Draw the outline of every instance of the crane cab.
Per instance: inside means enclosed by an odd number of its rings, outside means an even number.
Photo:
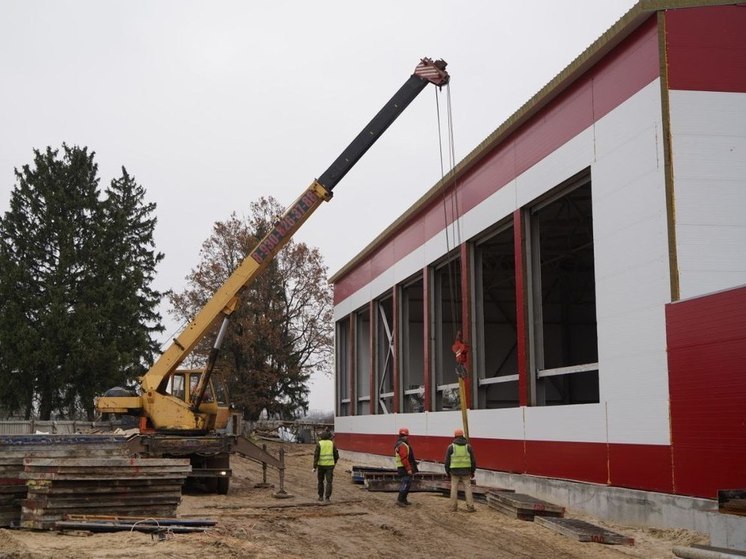
[[[224,430],[228,425],[230,418],[230,404],[226,385],[220,375],[214,374],[210,379],[202,401],[196,413],[205,415],[207,419],[207,429],[212,430]],[[204,370],[200,369],[178,369],[171,375],[166,386],[166,393],[190,405]]]

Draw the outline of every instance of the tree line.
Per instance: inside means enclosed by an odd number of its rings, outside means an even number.
[[[146,191],[123,166],[120,175],[101,188],[95,154],[87,148],[63,144],[61,149],[34,150],[33,162],[17,170],[8,209],[0,219],[0,387],[0,412],[4,417],[94,419],[94,398],[113,386],[135,387],[159,351],[156,338],[164,329],[159,308],[165,296],[171,302],[173,315],[186,320],[193,316],[262,236],[282,207],[270,197],[251,204],[249,217],[241,221],[234,213],[227,221],[215,224],[210,238],[203,244],[200,262],[187,279],[188,286],[182,293],[163,293],[153,288],[158,266],[165,256],[155,248],[156,205],[146,201]],[[329,372],[332,346],[331,295],[322,258],[317,250],[291,241],[262,276],[244,291],[217,370],[226,377],[233,402],[247,419],[257,418],[262,409],[286,418],[302,416],[308,409],[308,379],[314,371]],[[190,367],[202,365],[212,342],[209,335],[191,356]]]

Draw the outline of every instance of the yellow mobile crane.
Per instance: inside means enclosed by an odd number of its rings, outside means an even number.
[[[229,454],[236,452],[279,469],[282,483],[283,466],[282,462],[243,438],[224,433],[229,419],[229,404],[226,391],[219,379],[211,375],[231,316],[243,292],[322,202],[330,200],[335,186],[424,88],[429,82],[440,87],[450,82],[445,61],[423,58],[408,80],[322,175],[312,183],[275,223],[273,229],[265,236],[185,328],[140,379],[140,389],[137,394],[118,387],[96,399],[95,405],[99,413],[135,415],[140,418],[140,435],[132,441],[133,452],[145,456],[191,457],[192,476],[205,479],[213,490],[223,494],[228,492],[230,473]],[[204,370],[178,370],[185,358],[222,317],[222,323]]]

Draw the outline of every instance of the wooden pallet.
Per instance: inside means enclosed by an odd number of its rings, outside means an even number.
[[[634,538],[623,535],[579,519],[559,518],[553,518],[537,516],[533,519],[537,524],[572,538],[581,542],[591,542],[609,544],[634,545]]]
[[[487,494],[487,504],[492,508],[513,518],[531,521],[537,516],[543,516],[560,517],[564,516],[565,508],[533,497],[525,494],[515,493],[500,491],[489,491]]]

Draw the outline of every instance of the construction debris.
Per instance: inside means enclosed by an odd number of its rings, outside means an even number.
[[[540,516],[563,517],[565,512],[565,508],[533,497],[525,494],[504,492],[502,491],[489,491],[487,494],[487,502],[490,507],[511,517],[523,520],[533,521],[535,516]]]
[[[572,538],[581,542],[591,542],[607,544],[611,544],[634,545],[634,538],[623,535],[579,519],[557,518],[535,516],[534,521],[538,524]]]

